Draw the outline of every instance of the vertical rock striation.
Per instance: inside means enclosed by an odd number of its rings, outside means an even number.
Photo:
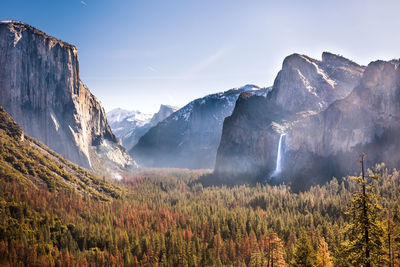
[[[12,21],[2,21],[0,25],[0,103],[22,128],[26,133],[42,142],[71,161],[87,168],[92,168],[95,161],[106,160],[119,166],[135,166],[134,162],[118,143],[107,122],[105,112],[100,103],[80,80],[79,73],[78,52],[76,47],[56,39],[26,24]]]

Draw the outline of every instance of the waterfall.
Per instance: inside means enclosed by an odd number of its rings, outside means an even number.
[[[276,162],[276,167],[274,171],[271,176],[272,177],[273,177],[279,174],[282,170],[281,162],[282,158],[282,142],[284,138],[282,138],[286,135],[284,134],[285,133],[281,134],[279,139],[277,155]]]

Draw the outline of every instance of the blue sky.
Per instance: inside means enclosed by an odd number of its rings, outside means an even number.
[[[81,79],[99,99],[107,111],[117,107],[140,110],[146,112],[156,112],[160,104],[169,104],[181,107],[195,98],[251,83],[261,86],[268,86],[272,84],[285,56],[295,52],[319,58],[324,50],[341,54],[361,64],[368,64],[371,60],[400,58],[400,20],[398,16],[400,9],[400,1],[340,0],[333,1],[283,0],[279,1],[235,0],[184,0],[180,1],[164,0],[155,1],[151,0],[47,0],[1,0],[0,20],[21,20],[55,37],[78,46]]]

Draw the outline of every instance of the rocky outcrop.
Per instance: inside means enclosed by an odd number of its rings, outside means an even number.
[[[253,85],[246,85],[246,86],[215,94],[194,100],[165,119],[152,128],[144,135],[140,139],[138,143],[130,152],[133,157],[142,165],[152,167],[170,167],[193,168],[212,168],[215,163],[215,157],[221,134],[223,121],[225,117],[231,114],[237,99],[240,93],[248,91],[261,95],[266,95],[270,89],[261,89]]]
[[[303,55],[295,54],[288,56],[283,63],[282,69],[277,76],[270,96],[273,103],[286,112],[296,112],[308,110],[317,111],[325,109],[329,104],[338,99],[346,97],[358,82],[364,69],[363,67],[343,57],[326,52],[323,52],[321,61]]]
[[[364,71],[364,67],[340,56],[324,52],[321,61],[313,59],[303,55],[295,54],[288,56],[284,61],[282,67],[275,80],[270,94],[266,97],[243,93],[237,101],[233,114],[225,119],[214,172],[217,177],[229,177],[233,179],[246,176],[249,180],[262,181],[271,177],[277,164],[278,145],[281,134],[285,134],[294,124],[322,111],[335,101],[346,97],[359,82]]]
[[[137,143],[140,138],[152,127],[156,125],[163,120],[176,111],[178,108],[172,106],[166,105],[161,105],[159,111],[154,114],[146,114],[139,111],[131,111],[125,110],[118,108],[111,111],[107,113],[107,118],[113,132],[121,141],[124,147],[128,150],[132,149]]]
[[[135,166],[134,162],[118,143],[107,122],[105,112],[100,103],[80,80],[79,75],[78,52],[76,47],[65,42],[56,39],[28,25],[18,22],[0,22],[0,103],[22,128],[26,133],[42,142],[71,161],[87,168],[93,168],[93,161],[106,160],[113,166]],[[103,153],[106,146],[107,152]]]

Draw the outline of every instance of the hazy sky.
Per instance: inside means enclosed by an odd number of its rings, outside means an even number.
[[[361,64],[366,64],[375,59],[400,58],[400,1],[370,0],[351,1],[305,0],[281,1],[231,0],[185,0],[179,1],[161,0],[157,1],[147,0],[34,0],[1,0],[0,20],[17,20],[25,22],[53,36],[78,46],[81,79],[99,99],[107,111],[117,107],[140,110],[146,112],[155,112],[161,103],[182,106],[194,99],[212,93],[251,83],[261,86],[271,86],[285,56],[295,52],[319,58],[324,50],[341,54]]]

